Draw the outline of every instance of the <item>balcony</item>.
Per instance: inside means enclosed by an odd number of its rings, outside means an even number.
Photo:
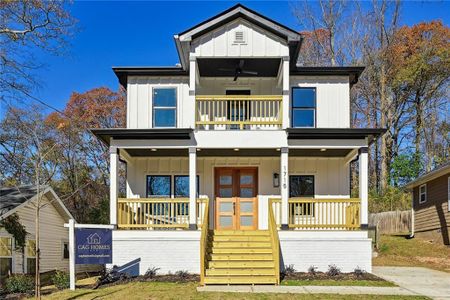
[[[240,95],[214,95],[210,96],[202,95],[196,97],[196,128],[202,130],[266,130],[281,129],[282,125],[282,95],[258,95],[254,96]]]

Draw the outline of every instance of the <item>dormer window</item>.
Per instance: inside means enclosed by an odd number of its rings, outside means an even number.
[[[291,115],[292,127],[305,128],[316,127],[316,88],[309,88],[297,87],[292,89],[292,110]]]

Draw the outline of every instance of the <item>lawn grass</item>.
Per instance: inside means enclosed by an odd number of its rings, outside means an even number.
[[[64,300],[75,299],[79,300],[90,299],[124,299],[128,300],[141,299],[222,299],[226,300],[231,299],[304,299],[321,299],[342,300],[346,299],[351,300],[361,300],[365,299],[372,300],[378,299],[385,300],[405,300],[428,299],[424,297],[390,296],[368,295],[348,295],[326,294],[268,294],[234,293],[196,292],[197,283],[175,283],[153,282],[132,282],[127,284],[115,285],[106,287],[95,290],[85,287],[80,288],[75,291],[71,291],[67,290],[55,292],[49,295],[44,296],[43,299],[51,300],[52,299]]]
[[[373,259],[373,266],[408,266],[425,267],[447,272],[450,272],[450,247],[441,244],[433,243],[418,238],[408,239],[406,235],[382,235],[380,239],[378,254],[378,257]]]
[[[395,287],[396,285],[392,282],[380,280],[381,281],[367,280],[283,280],[280,285],[291,286],[361,286],[384,287]]]

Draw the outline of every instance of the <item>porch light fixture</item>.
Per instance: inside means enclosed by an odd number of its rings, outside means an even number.
[[[154,148],[151,149],[152,152],[156,152],[158,150]]]
[[[275,150],[279,152],[279,151],[282,149],[278,148]]]
[[[324,148],[321,148],[320,151],[322,152],[324,152],[328,149]]]
[[[239,148],[234,148],[234,151],[239,151]]]
[[[277,173],[273,173],[273,187],[279,187],[280,184],[279,179],[279,174]]]

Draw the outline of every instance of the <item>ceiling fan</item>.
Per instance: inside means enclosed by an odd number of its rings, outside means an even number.
[[[245,70],[243,69],[245,61],[244,59],[240,59],[234,70],[232,69],[220,68],[217,70],[221,71],[230,72],[234,72],[234,77],[233,81],[236,81],[240,75],[246,75],[244,74],[251,75],[258,75],[258,72],[254,71]]]

